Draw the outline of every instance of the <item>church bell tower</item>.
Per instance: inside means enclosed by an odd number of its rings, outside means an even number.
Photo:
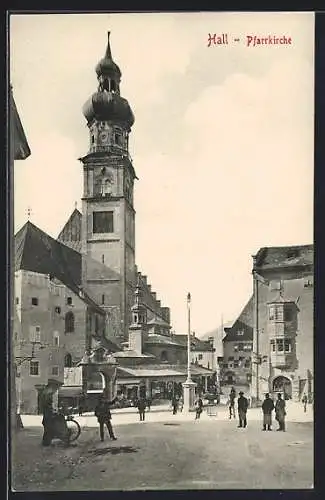
[[[133,192],[136,175],[129,153],[129,135],[135,119],[127,100],[120,95],[121,72],[117,64],[113,61],[108,32],[108,42],[104,57],[100,60],[95,69],[97,75],[98,85],[97,91],[88,99],[83,108],[89,131],[89,151],[82,159],[84,182],[82,205],[82,277],[83,285],[97,303],[110,311],[114,311],[115,333],[112,335],[109,325],[110,317],[108,315],[108,334],[115,337],[116,342],[127,339],[129,325],[131,321],[131,309],[135,279],[135,211],[133,205]],[[105,273],[105,268],[109,268],[110,273]]]

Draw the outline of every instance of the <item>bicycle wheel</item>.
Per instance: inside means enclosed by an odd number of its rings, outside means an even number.
[[[73,441],[77,440],[81,433],[81,428],[79,424],[76,420],[72,419],[70,419],[66,421],[66,422],[69,434],[69,442],[73,442]]]

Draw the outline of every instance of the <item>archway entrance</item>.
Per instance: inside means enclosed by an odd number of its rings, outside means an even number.
[[[281,393],[284,395],[284,399],[291,399],[292,395],[292,384],[289,378],[282,376],[277,376],[273,381],[273,392]]]
[[[87,381],[87,393],[95,393],[99,394],[103,393],[106,387],[106,383],[104,374],[101,372],[93,372]]]

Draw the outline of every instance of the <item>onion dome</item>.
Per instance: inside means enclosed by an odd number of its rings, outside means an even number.
[[[127,129],[131,128],[134,122],[134,116],[127,100],[121,97],[119,86],[121,76],[121,72],[119,68],[112,58],[109,37],[111,32],[108,32],[108,42],[104,58],[100,60],[96,67],[96,71],[99,84],[98,91],[93,94],[83,107],[83,113],[89,125],[94,119],[100,121],[111,121],[126,127]]]
[[[117,123],[125,124],[127,128],[131,128],[134,122],[134,116],[127,100],[118,95],[120,94],[99,90],[90,97],[83,107],[83,113],[86,118],[88,123],[90,123],[95,119],[99,121],[113,121]]]
[[[105,55],[99,62],[96,66],[95,70],[98,77],[104,76],[115,79],[115,78],[119,81],[121,77],[121,72],[117,64],[113,61],[111,52],[110,43],[110,32],[108,32],[108,41],[106,50]]]

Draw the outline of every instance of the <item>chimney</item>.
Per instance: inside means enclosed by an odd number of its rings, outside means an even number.
[[[147,284],[147,287],[150,294],[151,292],[151,285],[149,284]]]
[[[142,280],[145,286],[147,286],[147,276],[146,275],[142,275]]]
[[[158,300],[156,302],[157,307],[160,309],[161,307],[161,302],[162,301]]]
[[[156,292],[152,292],[151,294],[153,299],[156,301],[157,292],[156,294]]]

